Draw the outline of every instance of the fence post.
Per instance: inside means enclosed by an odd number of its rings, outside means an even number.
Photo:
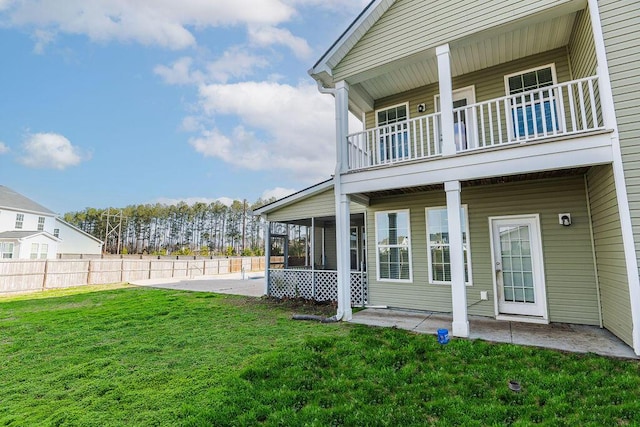
[[[48,258],[45,262],[43,278],[42,288],[43,292],[46,288],[47,279],[48,269]]]
[[[124,280],[124,258],[122,258],[120,265],[120,282],[123,282]]]
[[[148,278],[151,279],[152,273],[152,264],[153,260],[150,260],[149,263],[149,271]]]
[[[90,258],[88,262],[87,277],[87,283],[85,284],[89,285],[91,283],[92,265],[92,261]]]

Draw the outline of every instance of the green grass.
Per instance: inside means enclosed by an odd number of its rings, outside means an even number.
[[[289,320],[292,312],[333,313],[331,307],[298,306],[265,300],[202,293],[122,287],[110,290],[105,287],[46,292],[41,294],[0,299],[0,425],[131,426],[342,425],[355,426],[444,425],[638,425],[640,421],[640,371],[638,362],[469,340],[455,340],[442,347],[433,336],[415,335],[402,330],[370,328],[351,324],[324,324]],[[511,392],[506,385],[511,378],[523,384],[521,393]]]

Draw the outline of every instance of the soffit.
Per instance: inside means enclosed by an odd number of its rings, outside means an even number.
[[[497,33],[488,33],[450,43],[451,70],[454,77],[565,46],[569,43],[576,13],[570,13],[540,22],[534,22]],[[371,70],[370,75],[362,74],[349,79],[352,84],[356,84],[374,99],[378,99],[434,83],[438,81],[437,60],[432,50],[416,57],[406,59],[401,63],[394,63],[386,65],[384,70]]]

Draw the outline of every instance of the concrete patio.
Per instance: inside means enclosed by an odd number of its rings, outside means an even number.
[[[489,341],[541,347],[580,353],[593,353],[605,356],[638,359],[631,348],[608,331],[595,326],[578,325],[561,323],[553,323],[546,325],[508,321],[499,321],[491,318],[479,316],[469,316],[470,330],[470,339],[480,339]],[[444,328],[451,330],[451,315],[447,314],[390,309],[368,308],[354,314],[351,322],[361,324],[383,327],[394,327],[420,333],[437,335],[437,329]]]

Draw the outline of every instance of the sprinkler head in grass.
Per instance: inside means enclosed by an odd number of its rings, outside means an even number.
[[[514,380],[509,380],[508,385],[509,389],[514,392],[520,392],[521,390],[521,386],[519,382]]]

